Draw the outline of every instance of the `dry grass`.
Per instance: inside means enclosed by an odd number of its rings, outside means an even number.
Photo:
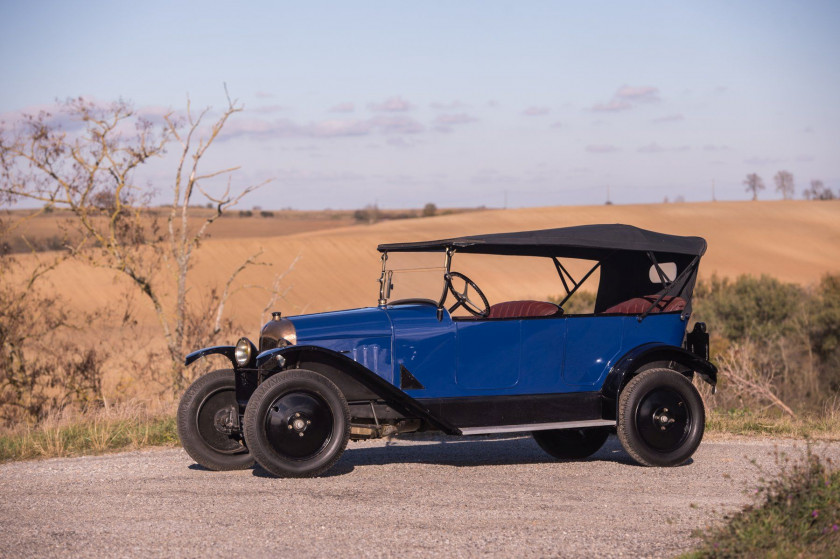
[[[153,446],[174,446],[178,444],[173,406],[156,406],[153,412],[135,402],[107,409],[61,414],[54,414],[36,426],[26,425],[0,431],[0,462],[33,459],[86,455],[137,449]]]
[[[840,417],[836,413],[832,415],[816,414],[799,416],[795,418],[785,415],[761,413],[743,409],[727,411],[710,411],[707,416],[706,432],[713,437],[732,435],[737,435],[754,437],[795,438],[828,441],[840,441]]]

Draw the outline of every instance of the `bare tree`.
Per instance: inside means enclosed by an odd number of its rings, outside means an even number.
[[[785,200],[793,198],[795,191],[795,187],[793,174],[785,170],[781,170],[774,176],[774,180],[776,187],[776,191],[780,193]]]
[[[746,178],[743,182],[746,186],[746,191],[752,194],[752,200],[757,200],[759,191],[764,189],[765,186],[761,177],[754,173],[748,174]]]
[[[812,180],[810,183],[810,187],[804,190],[803,193],[804,198],[808,200],[831,200],[835,199],[835,195],[833,191],[825,187],[823,181],[819,180]]]
[[[27,266],[22,265],[14,255],[0,248],[0,424],[10,425],[25,420],[41,420],[48,414],[61,409],[70,404],[89,406],[103,403],[102,390],[103,366],[108,350],[95,345],[86,346],[70,342],[67,336],[59,335],[78,328],[81,323],[92,320],[92,316],[70,317],[62,300],[53,293],[45,293],[38,287],[44,277],[66,258],[64,254],[40,255],[33,249]],[[0,219],[0,247],[9,247],[8,239],[17,227],[34,215],[44,212],[44,208],[22,215],[18,213],[11,219]],[[44,346],[48,343],[52,351],[44,351]],[[4,196],[0,193],[0,202],[5,203]]]
[[[165,341],[170,362],[173,387],[177,389],[185,384],[183,358],[186,351],[200,344],[212,342],[222,329],[222,315],[234,279],[259,256],[251,255],[233,270],[222,291],[214,290],[199,311],[188,303],[189,275],[194,255],[211,224],[260,184],[232,189],[230,176],[238,167],[204,172],[201,161],[229,119],[243,108],[228,97],[226,109],[213,123],[205,124],[210,107],[196,114],[188,102],[185,116],[180,119],[169,112],[157,126],[138,115],[130,104],[122,101],[103,106],[78,98],[61,105],[59,119],[45,112],[28,116],[8,127],[0,124],[0,194],[13,202],[24,198],[71,210],[79,241],[68,247],[74,256],[97,266],[113,269],[128,278],[153,307]],[[167,146],[174,142],[179,145],[178,161],[163,225],[157,212],[149,209],[152,192],[134,183],[136,169],[151,159],[162,156]],[[203,187],[207,179],[228,176],[227,186],[221,194],[213,194]],[[202,217],[191,207],[197,195],[212,206]],[[64,119],[80,126],[80,131],[66,132],[59,123]],[[206,320],[208,314],[216,320]]]

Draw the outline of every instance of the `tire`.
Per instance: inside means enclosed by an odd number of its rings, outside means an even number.
[[[580,460],[589,457],[601,448],[609,436],[609,430],[600,428],[588,428],[584,429],[568,429],[536,431],[532,433],[533,438],[542,449],[550,455],[561,460]]]
[[[254,464],[253,458],[237,436],[225,434],[216,428],[215,418],[218,413],[233,406],[234,413],[238,413],[235,391],[234,374],[232,370],[217,370],[204,375],[195,381],[182,396],[177,413],[177,432],[182,445],[189,456],[202,466],[209,469],[219,471],[246,469]]]
[[[319,475],[330,469],[339,459],[346,447],[350,432],[350,410],[345,398],[336,385],[324,376],[309,370],[299,369],[276,374],[259,385],[247,405],[244,420],[244,432],[247,445],[259,465],[272,474],[281,477],[311,477]]]
[[[620,394],[619,403],[617,433],[622,446],[635,461],[646,466],[678,466],[691,457],[701,442],[705,425],[705,414],[702,400],[696,389],[686,377],[670,369],[658,368],[645,371],[630,380]]]

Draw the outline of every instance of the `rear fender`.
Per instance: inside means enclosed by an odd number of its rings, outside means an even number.
[[[364,401],[383,400],[387,405],[408,418],[423,419],[436,428],[453,435],[461,435],[460,429],[431,413],[425,406],[372,371],[343,354],[317,346],[289,346],[270,350],[260,353],[257,358],[257,364],[260,382],[273,375],[289,369],[309,369],[323,375],[335,383],[348,401]]]
[[[671,368],[691,379],[694,373],[714,388],[717,381],[717,368],[709,361],[681,347],[658,343],[649,343],[637,347],[625,354],[611,369],[602,387],[601,393],[604,400],[604,413],[606,418],[614,420],[617,416],[618,397],[624,387],[635,375],[644,370],[656,366]],[[606,416],[613,414],[610,418]]]

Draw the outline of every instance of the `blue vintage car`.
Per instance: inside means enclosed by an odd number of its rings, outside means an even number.
[[[703,401],[691,381],[696,374],[714,387],[718,371],[708,360],[708,335],[702,322],[687,334],[692,293],[706,243],[702,238],[674,236],[617,224],[471,236],[433,241],[379,245],[382,263],[378,305],[369,308],[286,317],[277,312],[261,331],[257,347],[245,337],[234,346],[208,347],[186,356],[187,366],[206,354],[224,354],[233,368],[207,373],[191,385],[180,402],[177,424],[183,447],[196,462],[214,471],[247,468],[255,462],[277,476],[315,476],[333,467],[350,441],[421,431],[438,431],[454,436],[500,433],[530,433],[543,449],[560,460],[582,459],[599,450],[610,433],[616,433],[626,451],[643,466],[675,466],[687,461],[699,445],[705,428]],[[551,261],[566,295],[562,301],[502,301],[491,304],[474,280],[455,270],[460,254],[542,257]],[[389,253],[440,253],[440,298],[391,300],[395,272],[388,267]],[[567,315],[562,308],[588,279],[599,278],[593,312]],[[576,280],[568,267],[573,258],[595,263]]]

